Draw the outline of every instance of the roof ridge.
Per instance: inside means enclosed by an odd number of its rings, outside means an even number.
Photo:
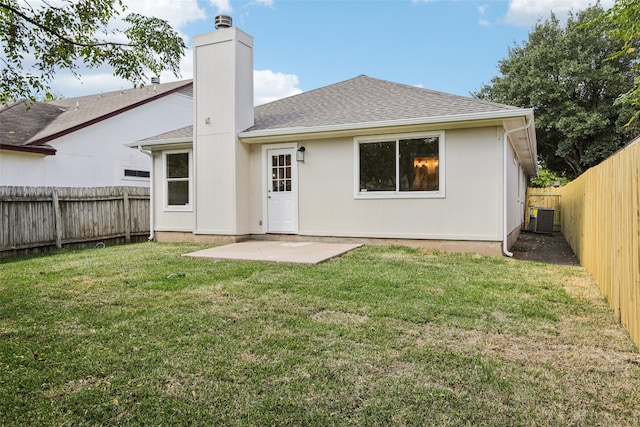
[[[444,96],[451,98],[460,98],[471,101],[483,103],[487,105],[506,107],[513,108],[519,108],[507,104],[499,103],[478,98],[472,96],[468,96],[450,93],[442,91],[429,88],[401,83],[379,78],[362,75],[362,76],[389,84],[402,87],[411,88],[421,91],[425,91],[429,92],[433,94]]]
[[[427,92],[434,95],[450,98],[461,99],[474,102],[481,103],[488,106],[493,106],[505,108],[519,108],[510,105],[489,101],[471,96],[467,96],[455,94],[423,87],[396,82],[376,77],[372,77],[365,74],[360,74],[358,76],[309,90],[304,92],[256,106],[258,108],[275,104],[281,101],[288,101],[305,95],[312,96],[316,92],[329,90],[336,86],[345,84],[352,81],[365,79],[411,90],[420,91],[423,93]]]
[[[359,75],[342,81],[337,82],[324,86],[319,87],[293,95],[283,98],[278,99],[267,103],[261,104],[254,108],[259,108],[259,107],[271,105],[277,103],[281,101],[288,100],[305,95],[311,95],[318,91],[323,91],[327,89],[331,88],[337,85],[343,84],[350,81],[355,80],[361,77],[369,77],[364,74]]]
[[[46,102],[48,104],[54,104],[64,102],[89,98],[94,98],[98,97],[129,93],[139,90],[150,89],[155,86],[164,89],[170,86],[175,86],[175,88],[183,88],[193,83],[193,79],[187,79],[183,80],[179,80],[171,82],[163,83],[156,85],[147,85],[139,87],[135,87],[126,89],[115,90],[106,92],[93,93],[69,98],[63,98]],[[161,95],[164,91],[156,91],[153,96]]]
[[[413,118],[456,116],[467,114],[476,114],[499,111],[517,111],[521,108],[479,99],[391,81],[360,74],[359,76],[258,106],[254,109],[256,119],[255,124],[249,129],[254,130],[300,127],[309,127],[358,123],[381,122]]]

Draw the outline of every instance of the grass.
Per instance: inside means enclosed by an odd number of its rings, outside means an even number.
[[[203,248],[197,244],[141,244],[0,260],[0,425],[237,425],[241,426],[416,425],[533,425],[636,426],[640,417],[640,356],[583,268],[540,264],[473,255],[445,254],[398,247],[365,247],[318,266],[185,259],[180,254]]]

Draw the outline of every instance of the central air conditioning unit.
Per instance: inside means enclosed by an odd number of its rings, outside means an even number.
[[[547,208],[541,207],[535,207],[530,209],[529,227],[529,231],[537,233],[553,233],[554,215],[554,209]]]

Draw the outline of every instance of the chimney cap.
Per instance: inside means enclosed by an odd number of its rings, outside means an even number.
[[[215,29],[228,28],[232,27],[232,19],[230,16],[226,15],[217,15],[214,20]]]

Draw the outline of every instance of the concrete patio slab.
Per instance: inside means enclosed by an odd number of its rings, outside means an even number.
[[[337,243],[305,242],[254,241],[247,241],[216,247],[182,255],[186,257],[235,260],[249,260],[275,262],[282,262],[316,264],[341,255],[356,248],[363,246],[363,244]]]

